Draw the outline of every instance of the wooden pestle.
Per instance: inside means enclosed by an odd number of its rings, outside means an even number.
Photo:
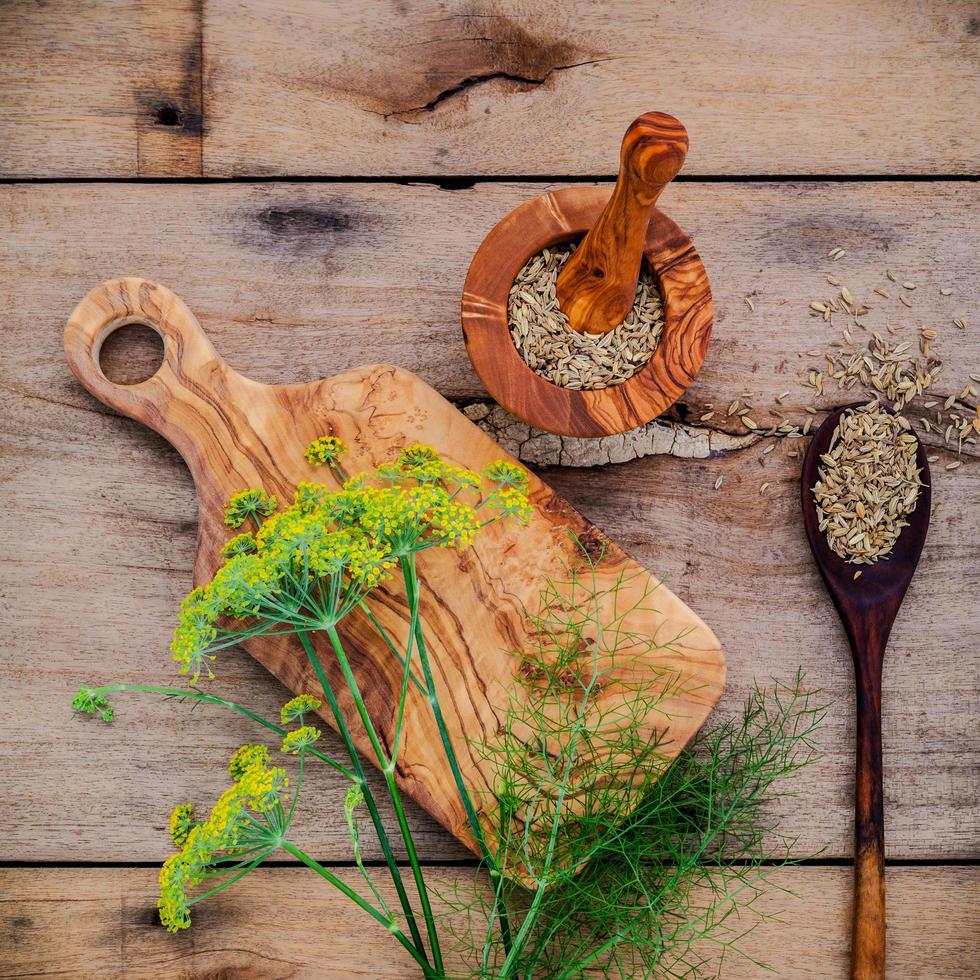
[[[560,272],[556,284],[558,301],[572,328],[579,332],[602,333],[612,330],[624,320],[633,305],[651,209],[665,187],[678,173],[687,157],[688,137],[685,128],[677,119],[665,113],[649,112],[637,118],[626,131],[621,148],[619,175],[611,198],[599,218]]]

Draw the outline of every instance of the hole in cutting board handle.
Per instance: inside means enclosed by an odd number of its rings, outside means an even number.
[[[122,324],[105,337],[98,353],[99,366],[107,379],[114,384],[129,386],[142,383],[157,373],[164,361],[164,347],[163,340],[157,331],[146,324],[137,321]]]

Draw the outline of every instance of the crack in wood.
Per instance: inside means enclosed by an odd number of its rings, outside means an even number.
[[[516,84],[534,87],[542,84],[557,73],[575,68],[613,60],[609,57],[582,61],[563,65],[553,66],[537,76],[526,75],[504,71],[495,71],[468,76],[456,84],[442,91],[423,105],[396,110],[380,114],[386,121],[393,118],[434,112],[440,105],[460,94],[490,82],[499,80],[512,82]]]
[[[581,438],[555,435],[530,426],[491,401],[477,401],[460,406],[460,410],[499,443],[501,447],[525,463],[538,467],[560,466],[582,468],[626,462],[651,455],[666,455],[688,459],[702,459],[739,451],[763,444],[770,439],[794,439],[805,445],[804,439],[782,432],[767,430],[738,434],[704,423],[689,423],[683,420],[671,419],[664,416],[625,433],[598,438]],[[950,460],[959,459],[966,463],[977,457],[976,448],[965,445],[959,455],[953,445],[944,445],[936,435],[919,431],[916,425],[916,433],[930,453],[947,452]],[[917,415],[909,418],[915,424]]]
[[[737,435],[708,427],[677,422],[656,420],[624,433],[597,438],[583,438],[560,436],[537,429],[509,414],[501,407],[489,402],[478,402],[462,407],[463,413],[488,433],[506,450],[524,462],[539,467],[559,466],[578,467],[591,467],[624,462],[651,455],[669,455],[681,458],[705,458],[750,447],[763,440],[757,433]]]

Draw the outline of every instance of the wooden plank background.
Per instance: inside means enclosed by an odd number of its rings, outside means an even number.
[[[925,4],[902,0],[855,4],[845,0],[727,0],[723,3],[551,2],[331,0],[328,17],[322,0],[183,0],[158,3],[61,0],[7,0],[0,13],[5,49],[0,80],[9,96],[0,107],[1,173],[13,176],[292,175],[607,175],[615,172],[623,123],[651,107],[651,100],[684,120],[692,137],[686,174],[971,174],[980,162],[976,117],[977,46],[980,22],[972,0]]]
[[[980,16],[971,2],[765,3],[430,3],[198,0],[17,3],[0,6],[0,196],[0,541],[2,733],[0,976],[323,976],[373,976],[395,949],[293,866],[267,870],[200,912],[202,928],[176,940],[152,925],[153,863],[169,852],[164,823],[175,801],[212,799],[221,788],[224,758],[254,731],[240,719],[146,699],[121,701],[113,729],[71,717],[69,697],[82,680],[170,681],[166,647],[178,598],[189,588],[196,519],[192,486],[179,458],[160,438],[109,411],[78,387],[64,363],[60,331],[76,301],[102,279],[134,273],[165,283],[185,298],[230,364],[260,381],[306,381],[372,361],[395,361],[462,405],[485,397],[461,345],[458,303],[468,261],[487,231],[515,205],[551,187],[611,174],[626,123],[645,108],[673,110],[692,131],[686,181],[667,191],[662,205],[695,240],[713,281],[716,330],[703,371],[666,420],[678,434],[666,453],[599,469],[547,468],[544,478],[690,603],[717,631],[729,655],[729,689],[719,713],[731,714],[755,677],[786,676],[800,663],[833,704],[822,738],[825,755],[778,808],[814,862],[778,878],[801,895],[748,941],[783,977],[843,975],[846,952],[851,815],[852,674],[844,636],[812,568],[798,519],[799,441],[734,448],[731,420],[698,421],[707,404],[724,405],[746,388],[758,392],[752,416],[764,425],[783,390],[783,414],[800,423],[813,394],[796,383],[802,353],[840,335],[808,314],[808,302],[830,295],[828,271],[873,306],[868,325],[897,324],[904,340],[931,326],[946,367],[935,398],[957,393],[980,368],[980,196],[977,192]],[[884,696],[890,955],[895,977],[974,976],[977,942],[980,739],[977,734],[980,469],[974,444],[954,472],[938,447],[933,492],[941,507],[888,652]],[[349,862],[349,845],[337,826],[342,787],[326,775],[311,782],[298,832],[321,859]],[[226,656],[217,687],[272,714],[284,692],[244,656]],[[464,862],[466,855],[423,812],[410,812],[426,860]],[[887,268],[917,283],[911,310],[873,295]],[[120,372],[152,371],[153,348],[137,344],[106,354]],[[757,977],[754,966],[731,961],[722,976]],[[834,244],[849,250],[839,263],[826,258]],[[386,976],[413,975],[396,959]],[[820,410],[842,400],[828,390]]]
[[[381,931],[363,930],[356,912],[325,885],[312,884],[302,868],[264,868],[193,912],[198,925],[177,937],[147,926],[155,916],[155,892],[145,870],[47,869],[39,873],[22,869],[6,872],[7,895],[0,897],[0,942],[7,953],[0,967],[0,978],[78,975],[78,950],[85,950],[86,977],[120,976],[150,980],[165,976],[177,977],[321,980],[325,977],[412,980],[418,976],[414,962]],[[727,957],[722,975],[728,980],[757,980],[764,976],[836,980],[847,975],[848,941],[839,921],[850,900],[850,870],[842,868],[810,868],[778,872],[759,909],[770,918],[758,924],[742,945],[747,958]],[[980,879],[976,868],[891,868],[888,873],[890,954],[905,978],[976,978],[975,964],[959,952],[974,946]],[[432,880],[445,890],[458,880],[467,885],[473,873],[454,868],[434,868]],[[357,876],[347,871],[344,879],[355,885]],[[736,925],[746,929],[753,923],[746,917]],[[756,962],[770,965],[769,975]]]
[[[13,680],[23,691],[3,752],[11,769],[26,756],[34,763],[16,787],[27,792],[34,767],[84,767],[92,752],[106,752],[106,763],[79,787],[78,807],[66,815],[60,783],[40,783],[31,799],[32,823],[11,822],[11,858],[58,859],[69,831],[76,859],[144,860],[167,853],[160,827],[170,805],[188,794],[205,799],[220,790],[222,756],[249,733],[246,724],[149,700],[120,706],[120,733],[128,716],[154,720],[123,738],[73,718],[64,707],[81,679],[119,675],[142,683],[170,677],[166,649],[176,604],[189,587],[196,528],[192,486],[174,451],[130,420],[118,418],[79,387],[64,365],[61,335],[65,313],[94,284],[119,272],[139,274],[179,288],[224,356],[241,372],[264,381],[305,381],[380,360],[403,364],[450,396],[464,399],[482,394],[459,339],[459,283],[485,229],[538,187],[491,183],[452,193],[428,186],[346,185],[139,186],[123,184],[0,187],[0,213],[8,230],[0,277],[19,286],[9,298],[1,394],[6,430],[8,488],[17,505],[0,513],[0,527],[18,561],[0,566],[18,649],[44,645],[52,738],[37,738],[33,671],[24,668]],[[980,364],[973,334],[955,328],[950,316],[977,309],[978,211],[973,184],[757,184],[690,184],[670,192],[679,222],[691,225],[711,270],[719,317],[704,369],[683,400],[694,424],[707,403],[726,404],[748,385],[761,391],[760,408],[786,389],[785,413],[800,423],[811,393],[794,379],[799,353],[833,332],[806,314],[810,298],[826,294],[827,244],[843,237],[852,253],[833,268],[853,286],[884,282],[885,262],[919,282],[912,312],[893,299],[879,311],[913,338],[920,323],[934,325],[949,367],[935,397],[958,391]],[[565,497],[660,575],[714,627],[729,654],[730,708],[755,676],[788,675],[799,662],[838,705],[826,730],[828,760],[802,778],[801,854],[850,855],[850,663],[840,626],[821,590],[797,517],[798,443],[783,440],[763,458],[760,445],[702,460],[656,457],[602,470],[551,470],[546,476]],[[949,654],[969,651],[978,638],[973,604],[950,601],[950,580],[967,596],[980,590],[973,523],[980,508],[978,469],[973,463],[947,473],[943,451],[933,484],[942,508],[890,649],[887,672],[889,853],[898,858],[969,857],[974,851],[979,813],[974,765],[980,745],[970,706],[979,686],[975,666]],[[219,684],[249,699],[256,688],[271,713],[281,692],[247,660],[225,660]],[[326,820],[312,831],[318,846],[336,860],[349,856],[346,833]],[[94,818],[97,800],[113,792],[122,766],[129,808]],[[325,776],[308,808],[327,809],[343,788]],[[424,820],[434,858],[459,854]],[[173,773],[169,746],[185,730],[182,771]],[[801,620],[794,600],[801,594],[820,598]],[[718,433],[732,422],[712,420],[693,428]],[[937,211],[947,215],[945,230],[927,219]],[[779,630],[759,650],[758,631]],[[89,520],[80,520],[68,501],[79,501]]]

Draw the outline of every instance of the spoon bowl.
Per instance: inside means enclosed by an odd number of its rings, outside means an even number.
[[[805,530],[816,564],[853,644],[852,628],[859,623],[863,624],[859,635],[864,636],[869,616],[884,633],[881,637],[882,652],[893,622],[916,569],[926,539],[931,509],[930,471],[925,448],[920,441],[917,446],[916,461],[924,485],[920,489],[915,509],[908,517],[909,525],[901,531],[889,556],[869,565],[850,564],[832,551],[823,532],[819,530],[819,522],[812,488],[817,481],[820,456],[828,452],[832,436],[843,414],[850,409],[860,407],[867,402],[856,402],[839,408],[830,414],[815,432],[803,462],[801,482],[802,506]],[[859,570],[862,574],[855,581],[854,573]]]
[[[918,563],[927,534],[931,509],[930,473],[925,448],[918,441],[915,461],[923,481],[915,506],[889,554],[872,564],[851,564],[832,551],[820,526],[813,489],[817,480],[821,455],[828,452],[834,431],[844,413],[865,403],[857,402],[833,411],[814,434],[804,460],[801,479],[801,499],[805,531],[818,569],[844,625],[853,656],[856,683],[857,739],[855,794],[855,872],[851,980],[884,980],[885,948],[884,831],[882,788],[881,708],[881,679],[884,651],[896,617]]]

